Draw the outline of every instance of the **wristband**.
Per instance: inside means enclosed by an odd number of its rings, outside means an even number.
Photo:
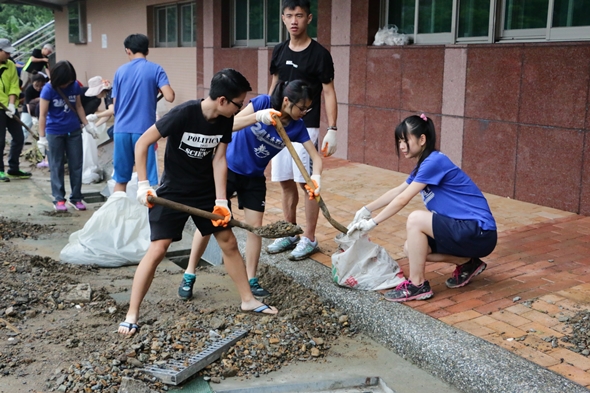
[[[328,126],[327,129],[329,130],[333,130],[337,131],[337,127],[335,126]]]

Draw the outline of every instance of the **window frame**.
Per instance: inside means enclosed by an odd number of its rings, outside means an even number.
[[[153,46],[159,48],[169,48],[192,47],[196,47],[196,33],[197,29],[196,24],[197,19],[195,14],[196,10],[196,0],[185,1],[174,3],[162,4],[154,5],[152,11],[153,25],[152,29],[153,33]],[[175,8],[176,14],[176,36],[174,41],[160,41],[159,32],[160,25],[159,14],[160,11],[166,11],[165,19],[166,21],[166,37],[168,33],[168,11]],[[183,41],[183,25],[184,7],[190,6],[191,18],[192,24],[191,29],[193,41]]]
[[[414,45],[470,44],[516,42],[539,42],[562,41],[585,41],[590,40],[590,26],[552,27],[555,0],[548,0],[548,5],[547,23],[545,27],[533,29],[504,29],[506,13],[507,0],[491,0],[490,5],[487,36],[469,37],[458,37],[459,29],[459,22],[460,0],[453,0],[452,5],[451,32],[442,33],[419,33],[419,14],[420,0],[415,0],[414,34],[407,34]],[[380,0],[380,28],[392,23],[388,20],[390,2],[395,0]]]
[[[68,12],[67,16],[68,20],[68,42],[75,44],[87,44],[87,35],[86,0],[79,0],[68,3]],[[73,6],[77,8],[77,14],[76,18],[78,26],[77,27],[78,32],[75,37],[71,32],[73,26],[71,25],[73,19],[70,16],[70,12],[74,10]]]

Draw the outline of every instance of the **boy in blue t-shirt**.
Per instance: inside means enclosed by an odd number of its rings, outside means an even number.
[[[159,90],[168,102],[174,102],[175,94],[170,85],[166,74],[162,67],[157,64],[147,61],[149,40],[144,34],[132,34],[125,39],[124,44],[126,53],[130,61],[119,68],[114,77],[112,92],[115,113],[114,134],[114,148],[113,159],[115,187],[114,191],[126,191],[126,187],[131,178],[135,160],[134,152],[135,144],[142,134],[156,122],[156,114],[157,96]],[[148,159],[148,178],[151,185],[158,185],[158,178],[155,147],[151,145]]]
[[[472,180],[446,156],[435,149],[436,137],[434,123],[423,114],[420,116],[410,116],[400,123],[395,131],[397,149],[403,153],[406,158],[417,159],[417,165],[406,181],[359,210],[349,226],[348,235],[367,233],[384,220],[399,212],[419,192],[428,211],[414,211],[409,215],[406,228],[407,238],[404,248],[408,257],[410,266],[409,279],[384,295],[386,300],[397,302],[428,299],[434,295],[425,276],[425,262],[445,262],[457,265],[453,275],[445,282],[448,288],[457,288],[467,285],[472,278],[484,271],[487,265],[480,258],[487,256],[494,250],[497,242],[497,232],[495,222],[486,199]],[[383,211],[371,219],[371,212],[384,207]]]

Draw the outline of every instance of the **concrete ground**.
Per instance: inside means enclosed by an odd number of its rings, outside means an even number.
[[[493,195],[486,194],[498,224],[499,242],[495,251],[487,258],[488,268],[468,286],[453,290],[447,289],[443,282],[451,275],[454,267],[441,263],[427,265],[427,276],[436,295],[430,300],[396,304],[381,301],[381,294],[354,291],[335,286],[330,279],[330,257],[337,247],[333,240],[337,232],[322,216],[319,220],[317,234],[322,251],[299,263],[288,261],[285,255],[263,256],[260,262],[271,264],[340,306],[375,341],[461,391],[474,392],[581,392],[590,386],[590,359],[561,347],[554,348],[542,338],[549,336],[559,337],[568,332],[564,318],[590,305],[590,263],[589,250],[590,218]],[[322,180],[322,195],[333,218],[345,225],[352,219],[354,212],[406,178],[404,174],[332,158],[324,160],[325,171]],[[3,196],[2,215],[17,215],[23,220],[41,222],[50,218],[34,214],[39,204],[46,210],[51,206],[47,180],[36,178],[32,180],[0,184],[0,192]],[[372,240],[386,248],[407,273],[408,267],[402,248],[405,237],[405,220],[411,211],[425,208],[417,197],[398,215],[379,225],[371,234]],[[276,183],[268,182],[267,207],[264,224],[282,219],[280,188]],[[27,205],[22,195],[37,199],[34,204]],[[298,213],[299,223],[303,224],[303,211],[301,207]],[[85,192],[91,191],[101,186],[84,187]],[[238,234],[242,247],[245,236]],[[234,217],[242,219],[241,212],[237,211]]]

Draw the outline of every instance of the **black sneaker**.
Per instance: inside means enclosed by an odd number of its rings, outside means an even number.
[[[9,176],[8,177],[14,178],[27,179],[31,177],[33,175],[32,174],[28,172],[24,172],[20,170],[15,171],[11,170],[9,170],[5,173]]]
[[[468,284],[472,278],[484,271],[487,266],[487,264],[482,261],[478,258],[472,258],[470,261],[461,265],[458,265],[453,273],[453,276],[446,281],[446,286],[449,288],[457,288],[462,287]]]
[[[261,287],[259,283],[257,278],[253,278],[249,280],[250,286],[252,293],[255,297],[265,297],[271,295],[268,291]]]
[[[181,284],[178,289],[178,295],[180,299],[187,300],[191,299],[193,295],[193,287],[196,280],[196,275],[189,275],[185,273]]]
[[[384,296],[386,300],[394,302],[403,302],[411,300],[424,300],[432,297],[434,294],[432,291],[428,281],[424,281],[424,283],[419,286],[414,285],[411,281],[407,280],[396,287],[395,289],[385,293]]]

